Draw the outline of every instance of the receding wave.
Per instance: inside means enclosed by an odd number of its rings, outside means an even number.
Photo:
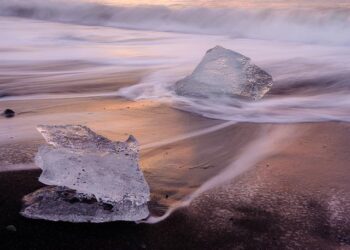
[[[87,25],[97,25],[124,28],[153,30],[162,31],[219,35],[226,35],[237,38],[245,38],[281,40],[297,42],[318,43],[323,43],[341,45],[350,45],[350,10],[346,8],[320,9],[274,9],[206,8],[197,7],[175,8],[160,6],[112,6],[88,2],[55,0],[49,1],[27,0],[0,0],[0,15],[53,21]]]
[[[123,88],[118,91],[117,95],[133,100],[146,99],[153,99],[167,103],[179,109],[187,111],[201,115],[205,117],[232,122],[274,123],[295,123],[306,122],[339,121],[350,122],[350,116],[349,81],[334,77],[332,81],[325,86],[320,85],[319,79],[315,78],[309,82],[304,82],[304,87],[296,82],[276,82],[269,95],[265,96],[262,100],[254,102],[232,98],[221,97],[219,102],[217,97],[203,99],[180,96],[175,93],[173,85],[175,81],[176,72],[159,71],[151,75],[139,84]]]

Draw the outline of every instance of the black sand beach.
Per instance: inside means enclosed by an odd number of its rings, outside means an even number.
[[[348,214],[350,203],[349,191],[350,187],[347,180],[349,156],[348,152],[350,127],[343,123],[333,123],[313,124],[296,124],[298,130],[308,131],[304,136],[299,138],[282,152],[260,162],[256,167],[236,179],[231,183],[207,192],[195,200],[190,207],[177,211],[166,220],[154,225],[119,222],[103,224],[73,224],[30,220],[19,216],[22,196],[42,186],[38,181],[39,170],[5,172],[0,174],[1,228],[1,249],[207,249],[346,249],[350,242],[350,218]],[[7,225],[15,225],[16,232],[6,230]],[[234,131],[232,127],[227,133]],[[210,141],[210,135],[205,138]]]

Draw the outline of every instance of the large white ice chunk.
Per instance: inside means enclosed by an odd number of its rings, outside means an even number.
[[[273,81],[271,76],[263,70],[251,63],[250,58],[228,49],[226,49],[220,46],[216,46],[208,51],[200,63],[193,72],[192,74],[177,82],[176,85],[176,90],[177,94],[181,95],[199,97],[212,98],[223,95],[247,97],[254,100],[262,98],[264,95],[272,86]]]
[[[101,222],[112,220],[139,220],[148,216],[147,202],[151,199],[149,187],[138,165],[138,143],[132,135],[126,142],[113,142],[95,133],[85,126],[75,125],[66,126],[39,126],[38,129],[49,144],[39,148],[35,161],[43,171],[39,179],[42,183],[64,188],[64,192],[58,192],[57,188],[45,189],[25,197],[26,209],[21,213],[27,217],[80,222],[87,221]],[[61,212],[57,214],[55,209],[49,208],[53,206],[74,210],[73,214]],[[79,201],[75,206],[69,204],[72,199]],[[45,210],[35,209],[38,202]],[[106,216],[106,211],[101,207],[106,207],[111,206]],[[63,193],[71,195],[71,199],[66,198]],[[97,218],[93,216],[86,216],[90,213],[96,214]],[[44,205],[43,196],[47,202]],[[80,213],[78,207],[83,209]],[[84,210],[89,212],[84,214]]]
[[[43,171],[38,181],[50,185],[64,186],[75,190],[82,193],[93,194],[98,199],[106,201],[120,201],[124,199],[128,199],[138,204],[143,204],[149,200],[149,188],[138,165],[138,144],[134,137],[130,136],[126,142],[113,142],[101,136],[96,134],[88,128],[80,125],[71,126],[39,126],[38,129],[43,135],[47,141],[52,146],[46,145],[41,147],[36,157],[36,163]]]

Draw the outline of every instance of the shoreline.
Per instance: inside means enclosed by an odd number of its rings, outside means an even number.
[[[143,6],[122,0],[114,6],[93,0],[63,4],[53,0],[44,4],[37,0],[25,2],[4,0],[0,7],[1,22],[0,59],[0,250],[33,249],[95,250],[138,249],[163,250],[192,249],[210,250],[301,249],[350,250],[350,46],[350,16],[350,4],[318,3],[302,0],[281,4],[281,0],[266,1],[260,6],[256,0],[218,1],[199,0],[198,4],[187,0],[157,1],[156,5]],[[136,222],[80,223],[58,222],[30,219],[21,216],[22,198],[44,186],[38,179],[42,170],[35,165],[34,158],[40,146],[47,143],[37,129],[37,125],[82,125],[112,141],[124,141],[130,138],[132,152],[121,146],[113,157],[108,153],[114,152],[114,145],[97,136],[85,147],[80,137],[85,133],[78,133],[71,146],[78,145],[79,152],[70,153],[75,160],[111,163],[120,156],[132,165],[137,160],[150,189],[149,218]],[[56,206],[60,201],[91,216],[116,215],[122,210],[108,202],[102,204],[87,193],[73,198],[75,190],[63,191],[59,195],[49,196],[54,211],[59,214],[64,210]],[[90,169],[81,164],[75,180],[84,186],[88,181],[82,172],[90,173]],[[122,172],[109,169],[125,181],[133,177],[126,169]],[[254,102],[240,95],[259,97],[264,92],[266,96]],[[135,137],[140,147],[138,159],[134,153],[136,143],[130,135]],[[35,202],[40,207],[45,197],[37,195]],[[55,152],[60,154],[70,150],[68,146]],[[95,157],[95,145],[103,158]],[[49,160],[56,161],[57,155],[49,154]],[[133,202],[134,195],[124,190]],[[88,157],[84,156],[86,148],[90,149]],[[101,170],[102,164],[98,163],[95,170]],[[142,192],[149,189],[143,185]]]
[[[350,185],[345,177],[349,175],[348,164],[350,156],[347,150],[350,146],[350,124],[344,122],[300,123],[291,124],[233,123],[210,119],[149,100],[132,101],[118,97],[117,96],[24,100],[4,100],[0,102],[4,107],[14,109],[17,115],[11,119],[0,118],[0,213],[5,215],[0,217],[0,249],[42,249],[48,246],[52,249],[74,248],[79,249],[284,249],[310,248],[315,249],[339,249],[350,244],[350,218],[347,213],[350,209]],[[247,146],[267,130],[271,131],[282,128],[293,128],[296,132],[287,147],[260,161],[250,169],[228,183],[205,192],[194,200],[189,207],[179,209],[165,220],[153,225],[118,222],[102,224],[77,224],[31,220],[20,216],[21,198],[43,186],[38,180],[40,169],[27,169],[34,166],[33,158],[39,146],[46,142],[36,130],[38,124],[60,125],[73,124],[86,125],[97,133],[112,140],[123,141],[131,134],[140,142],[140,165],[152,191],[149,206],[152,215],[162,215],[170,207],[186,197],[241,156]],[[7,225],[15,225],[17,232],[11,232],[6,230]]]

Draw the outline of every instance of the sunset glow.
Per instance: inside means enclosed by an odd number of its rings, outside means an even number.
[[[350,0],[0,0],[0,250],[141,250],[237,250],[350,249]]]

